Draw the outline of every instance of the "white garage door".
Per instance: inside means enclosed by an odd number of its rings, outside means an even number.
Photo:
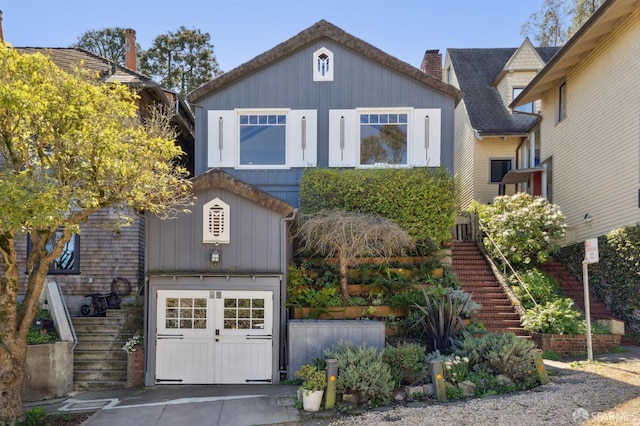
[[[158,290],[158,322],[156,340],[156,383],[208,384],[243,383],[269,383],[272,379],[272,337],[273,293],[269,291],[230,291]]]

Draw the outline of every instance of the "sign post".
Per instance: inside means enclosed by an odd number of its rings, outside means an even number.
[[[592,238],[594,239],[585,240],[585,258],[583,262],[584,301],[585,309],[586,331],[588,361],[593,363],[593,355],[591,329],[590,304],[588,274],[588,264],[599,263],[598,242],[597,238]]]

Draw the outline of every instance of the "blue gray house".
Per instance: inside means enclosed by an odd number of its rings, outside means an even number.
[[[196,200],[191,212],[168,222],[148,215],[146,248],[147,342],[147,365],[146,384],[181,383],[277,383],[288,367],[286,349],[286,295],[287,267],[293,253],[289,229],[297,214],[299,179],[308,167],[364,168],[381,167],[453,167],[454,109],[462,94],[457,89],[385,53],[323,20],[288,40],[192,92],[188,97],[196,115],[195,175],[193,190]]]
[[[212,168],[219,168],[294,205],[298,205],[297,186],[301,175],[306,167],[362,167],[391,166],[408,167],[443,166],[453,171],[454,108],[461,95],[459,90],[351,35],[326,21],[320,21],[283,43],[189,93],[188,100],[195,108],[196,122],[196,175]],[[400,141],[385,141],[385,131],[391,128]]]

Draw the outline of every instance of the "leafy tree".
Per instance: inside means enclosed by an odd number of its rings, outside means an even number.
[[[20,398],[26,358],[27,333],[37,311],[39,298],[51,262],[60,257],[65,245],[91,214],[103,208],[110,207],[122,212],[122,222],[128,220],[123,206],[165,216],[174,214],[189,202],[189,183],[184,169],[175,166],[175,160],[182,152],[174,143],[175,137],[168,112],[151,109],[145,122],[140,121],[136,105],[137,95],[123,85],[97,82],[94,74],[82,69],[67,73],[58,68],[48,57],[40,54],[22,55],[4,44],[0,44],[0,238],[0,390],[0,424],[11,424],[24,414]],[[31,240],[32,249],[27,259],[26,293],[19,307],[17,301],[23,269],[18,267],[17,240],[28,236]]]
[[[598,8],[602,4],[604,0],[545,0],[540,10],[532,14],[522,26],[521,31],[521,35],[526,36],[532,36],[538,46],[560,46],[564,44]]]
[[[575,0],[575,3],[571,25],[568,30],[568,35],[571,36],[576,33],[579,29],[600,6],[604,0]]]
[[[111,28],[106,28],[98,30],[89,30],[79,37],[77,41],[72,47],[78,47],[110,60],[120,65],[124,65],[125,61],[125,29],[120,27],[115,27]],[[139,44],[136,50],[140,50]]]
[[[567,4],[567,0],[545,0],[541,8],[538,12],[533,13],[521,27],[521,35],[526,36],[532,35],[536,45],[543,47],[552,46],[560,46],[564,44],[568,38],[567,33],[566,26],[572,9]]]
[[[217,62],[214,52],[214,47],[210,42],[210,33],[203,33],[197,29],[190,30],[182,26],[175,32],[169,32],[155,38],[150,48],[141,53],[140,64],[140,71],[152,77],[162,86],[176,91],[184,95],[222,73]]]

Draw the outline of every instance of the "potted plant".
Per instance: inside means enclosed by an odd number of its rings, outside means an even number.
[[[324,390],[327,384],[325,371],[319,371],[314,365],[308,364],[304,364],[295,374],[297,377],[303,380],[302,387],[301,385],[303,404],[303,409],[306,411],[319,411],[323,395]]]

